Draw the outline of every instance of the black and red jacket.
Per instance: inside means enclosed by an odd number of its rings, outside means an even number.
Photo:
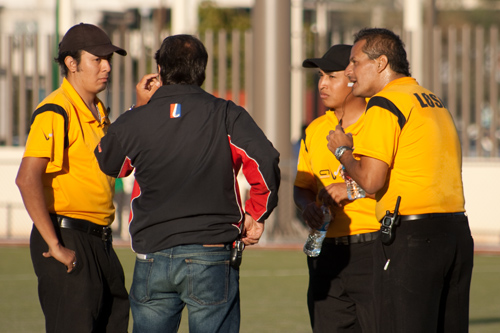
[[[280,182],[279,154],[248,113],[232,102],[217,98],[197,86],[187,85],[169,85],[158,88],[148,104],[124,113],[111,125],[95,151],[96,157],[103,172],[114,177],[127,176],[135,167],[135,179],[138,186],[132,199],[130,229],[133,250],[139,253],[150,253],[184,244],[207,244],[230,243],[238,236],[240,223],[244,218],[244,211],[258,221],[265,221],[278,203],[278,190]],[[242,208],[237,179],[240,167],[251,187],[249,198]]]

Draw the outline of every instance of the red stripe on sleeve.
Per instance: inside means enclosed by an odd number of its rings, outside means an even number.
[[[238,172],[242,165],[243,167],[242,171],[251,187],[250,192],[250,198],[245,203],[245,211],[251,215],[257,222],[268,210],[268,202],[271,192],[259,168],[259,165],[257,161],[249,156],[245,150],[233,144],[229,135],[228,137],[232,153],[233,165],[236,175]]]
[[[131,223],[133,218],[133,208],[132,203],[134,200],[135,199],[140,196],[141,192],[140,186],[139,185],[136,180],[134,180],[134,184],[131,195],[130,210],[129,219],[129,223]]]
[[[127,156],[125,159],[118,175],[117,178],[125,177],[129,175],[134,169],[134,168],[131,163],[131,161]]]

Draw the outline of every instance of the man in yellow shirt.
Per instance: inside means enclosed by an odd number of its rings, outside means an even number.
[[[93,25],[81,23],[73,27],[67,32],[59,45],[59,53],[57,59],[64,76],[62,86],[45,98],[34,113],[24,155],[16,180],[28,212],[34,224],[30,240],[31,257],[38,280],[39,299],[45,316],[47,332],[126,332],[128,328],[129,305],[122,267],[112,247],[110,225],[114,218],[115,211],[112,200],[114,189],[114,179],[101,172],[93,151],[105,133],[109,124],[105,107],[97,97],[98,93],[106,89],[111,69],[111,58],[114,52],[126,56],[126,51],[112,44],[105,32]]]
[[[324,202],[329,206],[333,219],[330,224],[319,257],[307,257],[309,272],[308,307],[313,332],[342,332],[346,330],[369,332],[375,323],[372,295],[372,244],[378,236],[380,225],[374,216],[375,200],[371,198],[362,198],[348,201],[346,185],[342,175],[341,165],[328,150],[326,138],[329,132],[339,124],[355,138],[362,132],[364,121],[365,99],[353,96],[348,85],[349,81],[343,72],[349,63],[351,45],[333,45],[322,58],[306,59],[302,66],[309,68],[319,68],[320,77],[318,87],[323,102],[329,109],[326,114],[317,118],[307,127],[304,138],[301,143],[297,174],[294,185],[294,199],[309,227],[318,228],[322,225],[323,215],[319,207]]]
[[[387,29],[363,29],[355,35],[355,40],[346,74],[353,83],[354,96],[370,97],[366,110],[364,132],[354,141],[338,126],[330,133],[328,146],[354,179],[368,192],[377,195],[376,216],[382,223],[380,240],[375,243],[374,256],[375,307],[377,311],[378,332],[388,333],[437,332],[468,332],[469,293],[473,263],[473,243],[465,210],[461,171],[462,159],[460,142],[451,116],[441,99],[411,78],[403,43],[397,35]],[[399,206],[399,217],[395,212]]]

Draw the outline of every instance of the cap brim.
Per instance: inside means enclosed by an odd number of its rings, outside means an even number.
[[[321,58],[311,58],[313,59],[308,59],[304,60],[302,66],[306,68],[319,68],[325,72],[344,71],[346,67],[341,64],[337,63],[333,61]]]
[[[313,59],[308,59],[304,60],[302,66],[306,68],[317,68],[319,67],[317,63],[318,60],[322,60],[318,58],[311,58]]]
[[[106,44],[108,45],[98,45],[84,48],[84,50],[96,56],[106,56],[110,55],[115,52],[119,54],[119,55],[126,56],[127,52],[123,49],[111,44]]]

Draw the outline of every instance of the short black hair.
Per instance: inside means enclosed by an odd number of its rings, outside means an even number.
[[[68,69],[65,63],[65,58],[68,56],[72,57],[76,62],[78,67],[81,61],[82,50],[77,50],[79,51],[72,51],[60,52],[56,58],[54,60],[58,63],[60,67],[61,73],[63,77],[67,77],[68,73]]]
[[[163,41],[161,46],[155,55],[155,59],[160,68],[160,75],[163,85],[180,84],[201,86],[205,79],[205,71],[208,59],[208,54],[202,42],[194,36],[181,34],[167,37]]]
[[[378,28],[364,28],[354,35],[354,43],[364,40],[366,41],[362,51],[371,59],[376,59],[382,55],[386,55],[391,69],[397,73],[407,76],[411,76],[409,63],[407,59],[407,55],[404,46],[404,44],[398,35],[388,29]]]

